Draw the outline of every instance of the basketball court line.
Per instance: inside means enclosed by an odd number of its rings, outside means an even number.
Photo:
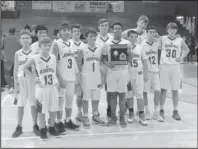
[[[141,134],[156,133],[180,133],[197,132],[197,129],[193,128],[191,129],[186,129],[166,130],[149,131],[144,131],[128,132],[123,132],[107,133],[100,133],[84,134],[68,135],[60,136],[60,138],[71,137],[82,137],[97,136],[101,136],[116,135],[120,135],[135,134]],[[2,141],[20,140],[36,139],[40,139],[39,137],[33,136],[31,137],[27,137],[11,138],[2,138]]]

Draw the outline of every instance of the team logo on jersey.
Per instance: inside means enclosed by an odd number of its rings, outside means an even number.
[[[120,60],[126,60],[127,59],[126,54],[122,53],[120,55]]]

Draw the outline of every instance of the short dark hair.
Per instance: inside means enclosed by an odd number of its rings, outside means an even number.
[[[143,15],[141,15],[140,17],[139,15],[138,21],[142,21],[148,24],[149,22],[149,20],[147,16]]]
[[[59,30],[61,30],[65,28],[71,29],[70,28],[69,24],[64,22],[64,23],[61,24]]]
[[[100,25],[101,24],[107,22],[109,22],[108,19],[102,18],[104,19],[100,19],[97,24],[98,24],[99,27]]]
[[[112,28],[114,29],[114,26],[117,25],[119,25],[123,30],[123,26],[120,22],[116,22],[112,24]]]
[[[128,38],[130,35],[131,34],[137,34],[138,36],[138,32],[137,32],[134,30],[129,30],[127,33]]]
[[[85,35],[87,38],[89,34],[93,34],[97,35],[97,31],[95,29],[91,28],[89,28],[87,32],[86,31]]]
[[[46,30],[48,33],[48,30],[46,26],[42,25],[37,25],[35,29],[35,32],[37,35],[38,31],[42,30]]]
[[[29,36],[31,39],[31,35],[30,31],[25,31],[27,30],[23,29],[20,31],[20,36],[24,35],[24,34]]]
[[[156,27],[153,25],[149,25],[147,28],[147,32],[150,30],[156,30]]]
[[[81,30],[82,28],[80,24],[74,24],[71,26],[71,30],[74,28],[76,28]]]
[[[25,29],[31,30],[31,28],[27,23],[24,28]]]
[[[41,46],[43,44],[47,44],[52,43],[52,41],[49,37],[46,37],[42,38],[39,42],[39,46]]]
[[[16,30],[14,27],[10,27],[12,28],[9,28],[9,33],[14,34]]]
[[[59,31],[58,29],[54,29],[53,35],[56,36],[58,36],[56,35],[60,32]]]

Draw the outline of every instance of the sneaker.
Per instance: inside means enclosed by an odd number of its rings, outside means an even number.
[[[77,121],[82,122],[83,121],[83,117],[82,112],[81,112],[77,114],[76,119]]]
[[[108,119],[107,126],[115,125],[117,120],[115,120],[117,119],[112,117]]]
[[[12,138],[17,138],[18,137],[23,133],[22,128],[21,126],[17,125],[16,129],[12,135]]]
[[[8,94],[13,94],[14,93],[14,89],[12,88],[11,87],[8,91]]]
[[[160,113],[159,111],[161,117],[164,119],[165,119],[164,109],[160,109]]]
[[[143,113],[139,115],[139,123],[144,126],[147,126],[148,124],[148,123],[145,117],[144,113]]]
[[[33,133],[37,136],[41,135],[40,134],[39,127],[36,123],[33,127]]]
[[[64,124],[61,122],[57,123],[55,123],[55,125],[56,131],[62,135],[66,134],[66,129],[65,131]]]
[[[101,120],[99,116],[92,116],[92,122],[97,125],[104,126],[106,125],[105,121],[102,120],[102,118]]]
[[[107,116],[110,117],[111,117],[111,109],[109,108],[107,108]]]
[[[90,124],[89,119],[88,117],[84,117],[83,122],[84,127],[86,128],[90,128]]]
[[[49,127],[48,130],[49,133],[54,136],[59,136],[60,135],[55,129],[55,127]]]
[[[165,120],[158,114],[160,113],[156,110],[157,111],[154,111],[152,119],[157,120],[159,122],[163,122]]]
[[[150,120],[151,119],[151,115],[149,110],[146,110],[145,112],[145,116],[146,120]]]
[[[42,128],[41,130],[40,128],[40,139],[43,140],[47,139],[48,137],[47,136],[47,132],[46,128]]]
[[[65,120],[65,125],[64,123],[65,128],[77,131],[77,129],[78,131],[80,126],[74,124],[71,120],[70,118],[69,122],[66,122]]]
[[[172,117],[176,120],[180,121],[181,119],[180,115],[179,115],[177,110],[174,110],[173,113]]]
[[[129,114],[127,122],[129,123],[133,123],[134,121],[134,113],[133,112],[129,112]]]
[[[120,117],[120,123],[121,127],[126,127],[127,125],[127,121],[126,123],[125,117]]]

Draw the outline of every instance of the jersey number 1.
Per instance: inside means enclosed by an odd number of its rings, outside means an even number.
[[[52,75],[45,75],[44,78],[45,82],[45,85],[52,85],[53,84]]]
[[[95,62],[94,64],[93,62],[92,67],[93,72],[95,72]]]

